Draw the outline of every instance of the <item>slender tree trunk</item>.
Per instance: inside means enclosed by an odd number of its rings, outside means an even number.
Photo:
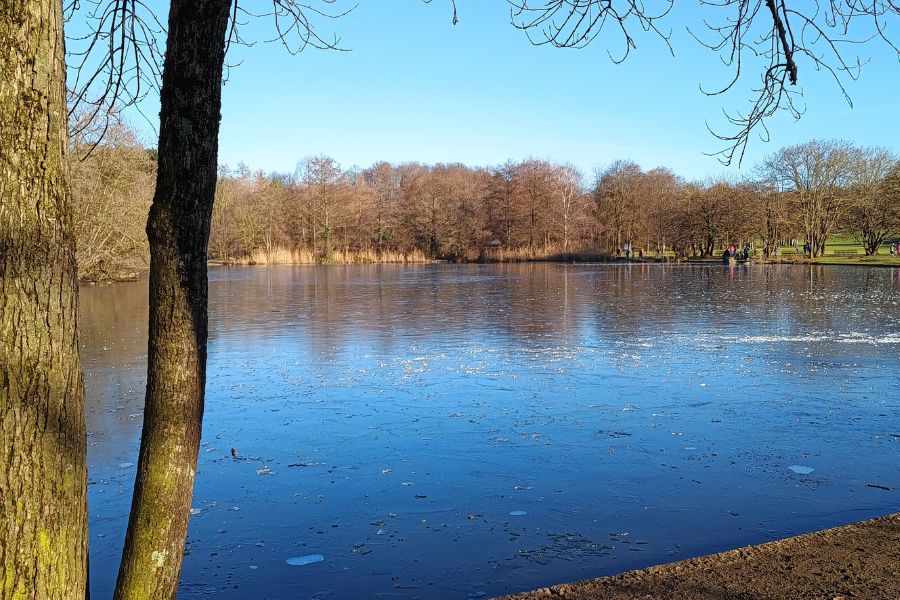
[[[147,225],[151,254],[147,393],[142,438],[131,513],[115,595],[117,599],[174,599],[181,568],[203,417],[207,340],[207,247],[216,181],[224,43],[230,0],[172,0],[170,8],[167,45],[161,97],[159,160],[156,190]]]
[[[86,445],[82,370],[78,352],[76,321],[78,293],[76,275],[73,211],[68,185],[64,47],[61,2],[10,0],[0,3],[0,211],[0,447],[3,451],[0,472],[0,599],[85,599],[87,580]]]

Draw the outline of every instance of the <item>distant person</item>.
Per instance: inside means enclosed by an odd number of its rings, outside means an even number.
[[[731,255],[732,257],[730,249],[725,249],[722,254],[722,262],[726,265],[730,263]]]
[[[642,260],[643,260],[644,256],[643,249],[641,249],[643,248],[639,249],[639,259]]]
[[[894,244],[891,244],[889,247],[889,251],[891,258],[893,258],[895,254],[895,248]]]
[[[621,248],[617,247],[616,250],[616,257],[618,260],[621,256]]]
[[[803,249],[804,255],[809,255],[809,247],[808,243],[804,243]]]
[[[750,253],[750,249],[749,245],[748,245],[744,247],[743,253],[743,257],[744,261],[748,261],[749,259]]]
[[[732,257],[736,256],[736,248],[735,244],[732,243],[729,247],[729,253]]]

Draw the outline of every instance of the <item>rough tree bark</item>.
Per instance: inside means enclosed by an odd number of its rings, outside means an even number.
[[[207,328],[207,247],[216,181],[222,74],[230,0],[175,0],[171,1],[161,100],[157,185],[146,229],[151,249],[148,360],[148,376],[142,440],[128,530],[115,593],[116,598],[157,600],[175,597],[182,561],[200,439],[206,374]]]
[[[0,239],[0,447],[3,456],[0,471],[0,599],[30,599],[85,598],[87,580],[86,439],[83,405],[84,394],[76,331],[77,291],[73,215],[68,185],[67,154],[67,122],[62,10],[59,0],[4,0],[0,5]]]

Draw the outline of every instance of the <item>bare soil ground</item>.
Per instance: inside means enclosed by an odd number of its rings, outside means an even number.
[[[552,599],[579,600],[595,599],[612,600],[837,600],[863,599],[868,600],[900,600],[900,512],[886,517],[755,546],[597,579],[545,588],[505,598],[520,600]]]

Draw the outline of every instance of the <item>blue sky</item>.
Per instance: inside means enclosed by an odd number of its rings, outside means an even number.
[[[725,171],[716,158],[703,155],[721,148],[705,125],[724,127],[721,110],[747,108],[748,88],[758,77],[756,72],[725,97],[704,97],[699,85],[712,88],[730,77],[718,56],[702,48],[684,29],[712,10],[681,2],[667,21],[673,32],[674,58],[660,40],[638,30],[637,48],[623,65],[612,64],[606,52],[622,47],[601,37],[584,50],[532,46],[521,32],[510,26],[507,4],[500,0],[457,0],[460,24],[452,26],[450,0],[362,0],[355,10],[338,20],[318,20],[321,34],[337,33],[349,53],[309,49],[294,57],[277,44],[260,43],[272,34],[269,21],[251,22],[244,34],[261,42],[250,48],[233,48],[229,60],[242,63],[231,71],[224,92],[219,162],[233,166],[240,162],[265,171],[292,171],[301,157],[322,153],[336,158],[343,167],[368,166],[377,160],[461,163],[490,166],[531,156],[573,163],[587,173],[618,158],[632,159],[645,168],[664,165],[689,178],[703,178]],[[800,65],[800,87],[804,89],[806,113],[798,123],[785,114],[770,121],[771,142],[751,141],[741,172],[749,171],[757,161],[780,147],[818,137],[840,137],[862,145],[883,145],[899,152],[900,65],[895,54],[881,43],[850,48],[851,58],[871,59],[859,81],[846,86],[855,106],[851,108],[826,74],[814,72],[808,62]]]

